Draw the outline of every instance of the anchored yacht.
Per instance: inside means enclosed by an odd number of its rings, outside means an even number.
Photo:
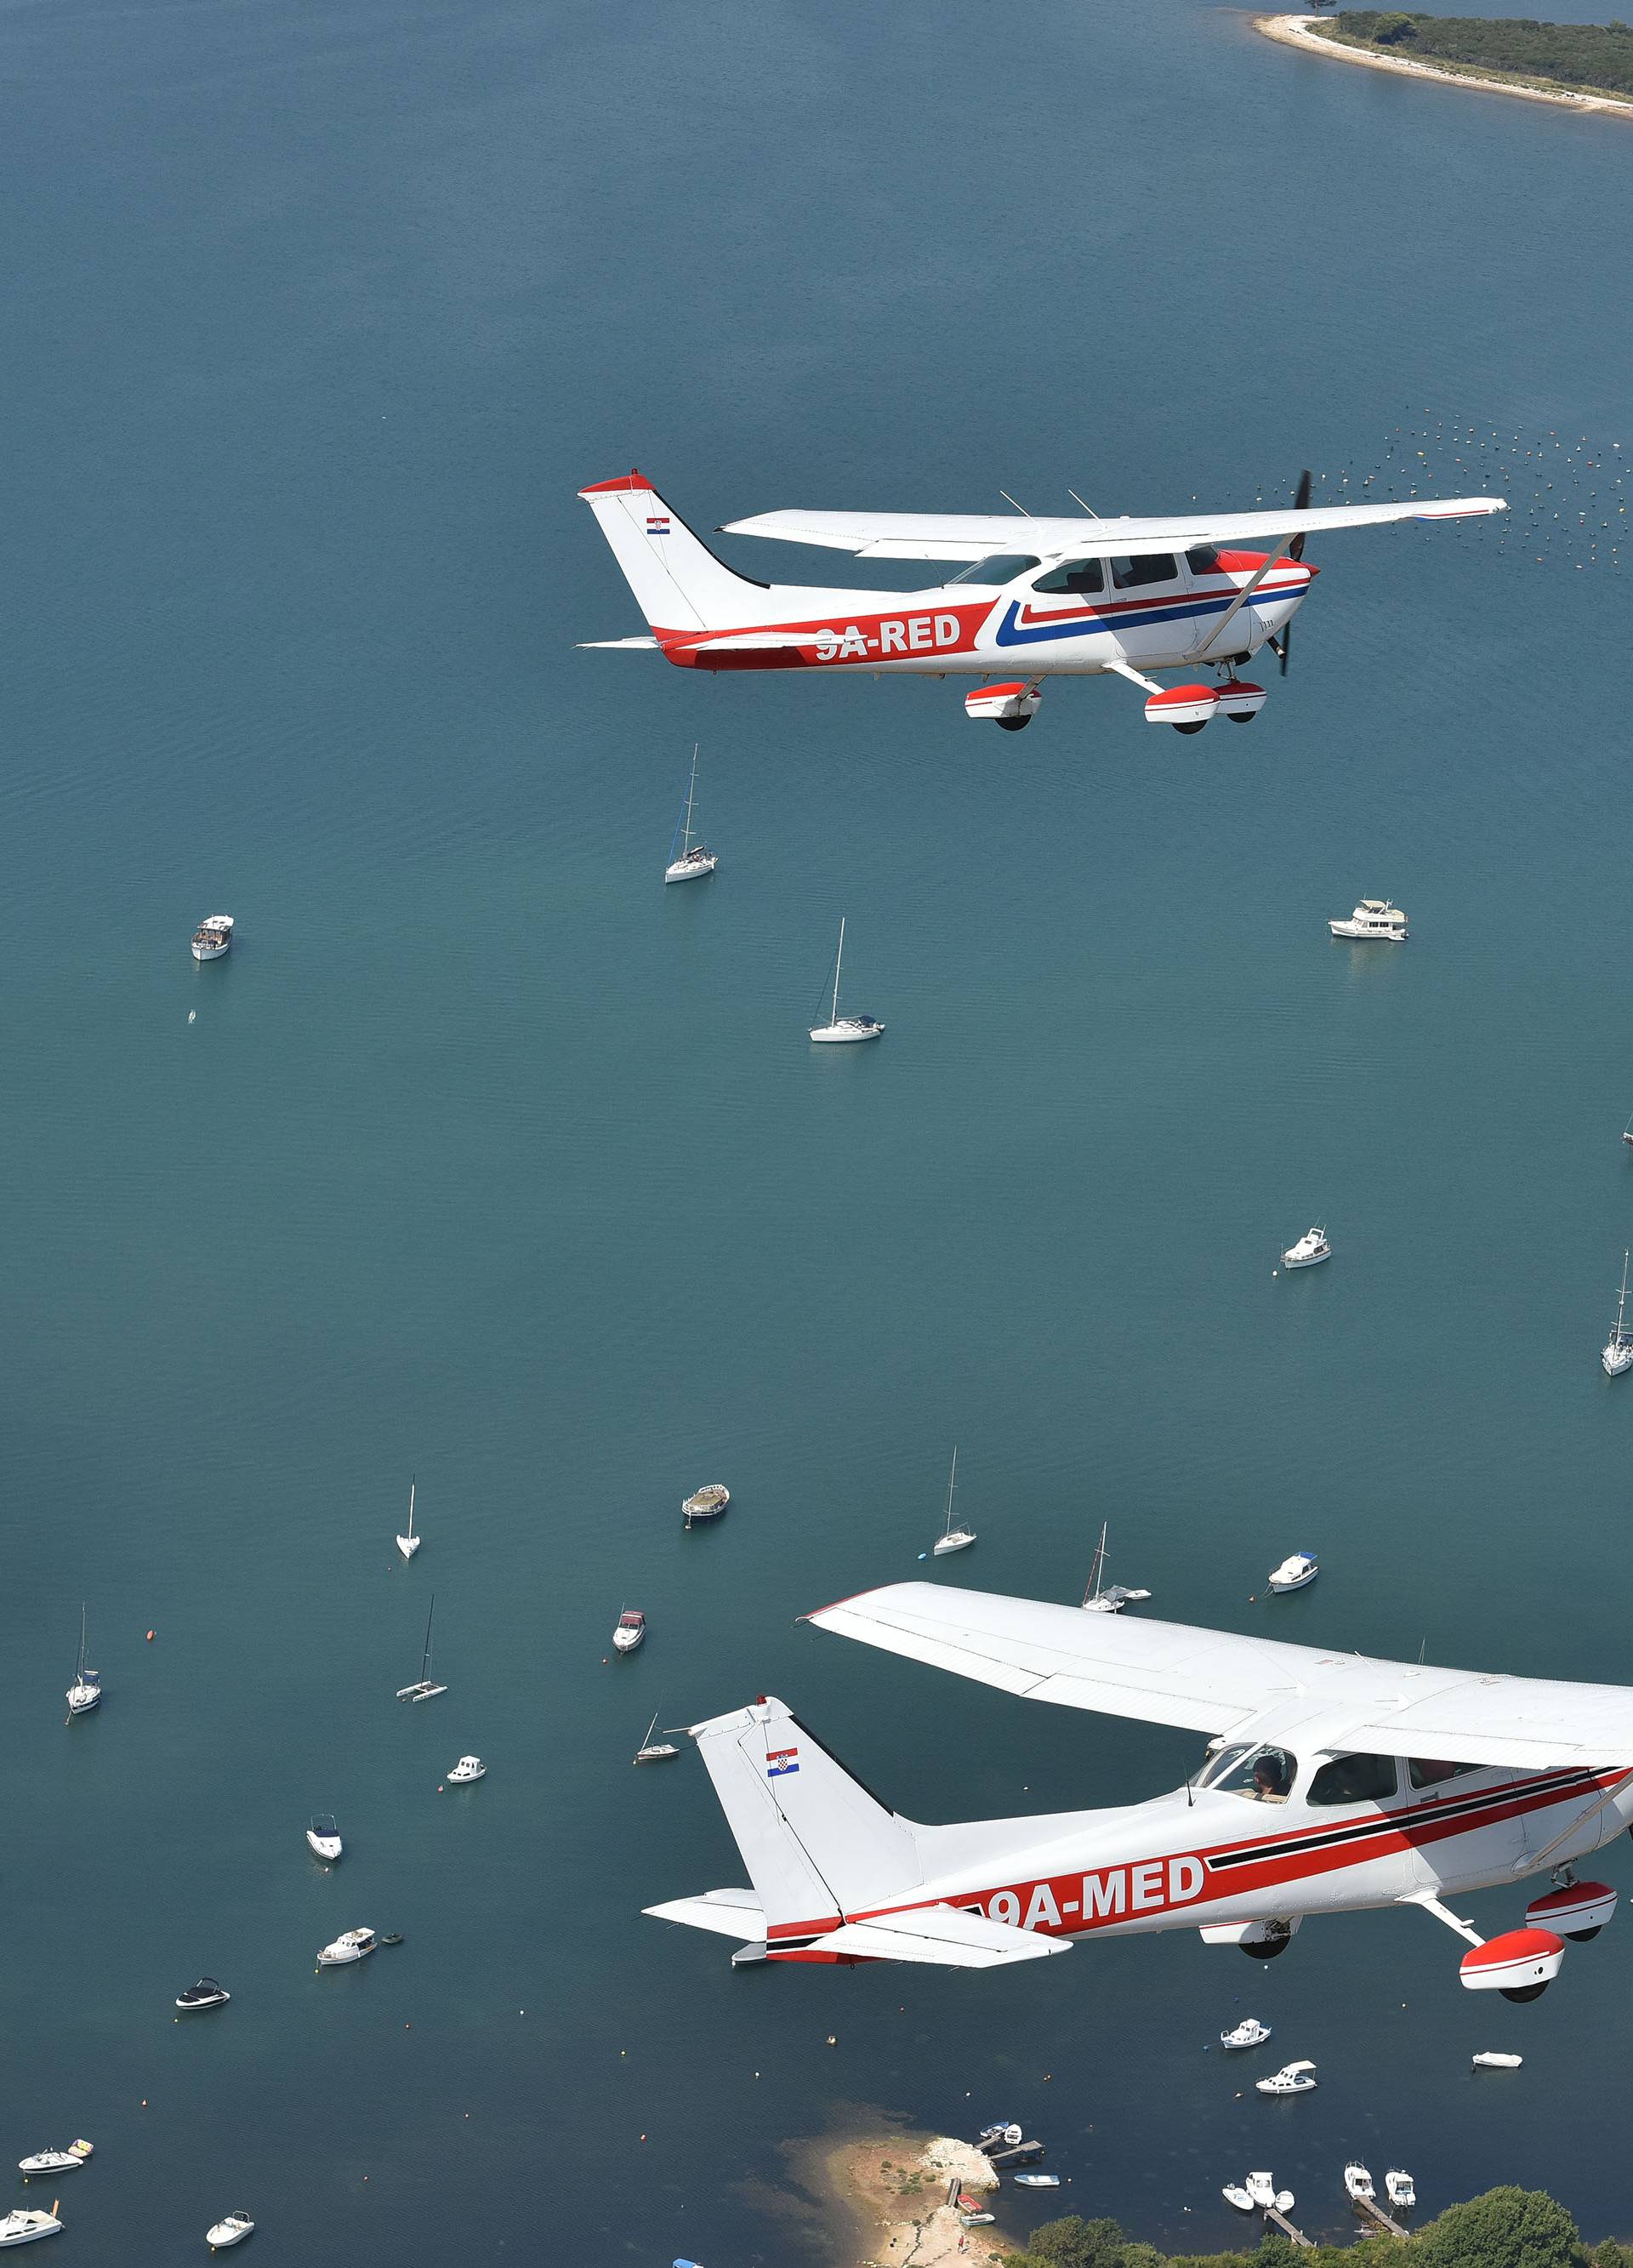
[[[86,1667],[85,1609],[82,1604],[82,1630],[75,1674],[65,1697],[70,1718],[91,1712],[99,1706],[102,1698],[99,1673]]]
[[[1323,1224],[1313,1227],[1291,1247],[1282,1252],[1282,1264],[1290,1270],[1304,1268],[1327,1261],[1333,1256]]]
[[[731,1502],[730,1491],[723,1484],[710,1484],[699,1489],[683,1501],[682,1508],[684,1523],[688,1528],[695,1521],[705,1521],[717,1517],[724,1513]]]
[[[319,1967],[347,1965],[358,1962],[377,1949],[378,1940],[375,1932],[369,1927],[358,1927],[347,1932],[320,1949],[317,1956]]]
[[[1350,918],[1328,920],[1329,932],[1334,938],[1404,941],[1409,935],[1406,915],[1389,902],[1364,899],[1357,904]]]
[[[195,960],[202,962],[224,956],[231,950],[234,924],[232,917],[213,915],[203,919],[193,936],[191,948]]]
[[[1284,1594],[1305,1587],[1315,1580],[1319,1573],[1319,1560],[1313,1553],[1298,1552],[1288,1556],[1268,1577],[1268,1588],[1272,1593]]]
[[[334,1815],[313,1815],[305,1837],[315,1856],[327,1863],[335,1863],[342,1857],[343,1845]]]
[[[212,2250],[229,2247],[243,2242],[254,2230],[256,2224],[246,2213],[234,2212],[228,2214],[207,2231],[207,2241]]]
[[[18,2245],[60,2233],[63,2225],[55,2214],[40,2211],[17,2210],[0,2217],[0,2248]]]
[[[1624,1249],[1624,1270],[1620,1291],[1617,1319],[1601,1354],[1602,1367],[1607,1376],[1619,1375],[1633,1366],[1633,1335],[1625,1329],[1625,1306],[1628,1292],[1629,1255]]]
[[[810,1027],[809,1035],[812,1042],[820,1043],[841,1043],[875,1040],[881,1036],[885,1028],[883,1023],[871,1016],[852,1014],[842,1018],[837,1012],[844,938],[845,922],[842,916],[836,956],[829,1019],[827,1023]]]
[[[613,1638],[614,1648],[621,1653],[630,1653],[644,1642],[646,1628],[644,1612],[638,1609],[624,1609],[621,1614]]]
[[[666,870],[665,883],[675,883],[702,877],[715,871],[718,863],[718,856],[692,838],[692,823],[696,777],[698,749],[695,743],[688,795],[671,848],[671,858]],[[680,843],[680,856],[675,855],[676,841]]]

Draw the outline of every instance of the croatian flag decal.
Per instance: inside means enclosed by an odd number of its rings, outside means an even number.
[[[767,1753],[767,1773],[769,1778],[797,1773],[799,1770],[797,1747]]]
[[[669,517],[666,515],[648,515],[646,521],[646,532],[651,535],[666,535],[670,531],[671,525]]]

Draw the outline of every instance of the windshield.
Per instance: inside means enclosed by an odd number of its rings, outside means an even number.
[[[1248,1749],[1238,1749],[1227,1751],[1206,1784],[1210,1789],[1263,1802],[1285,1803],[1298,1773],[1297,1758],[1280,1746],[1268,1745]]]
[[[993,585],[1006,584],[1040,563],[1037,557],[1026,555],[991,555],[972,563],[947,579],[946,588],[966,582]]]

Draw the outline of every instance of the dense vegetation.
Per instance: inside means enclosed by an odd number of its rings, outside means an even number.
[[[1633,30],[1619,20],[1602,26],[1548,23],[1528,18],[1446,18],[1415,12],[1345,10],[1328,20],[1333,33],[1350,44],[1381,48],[1426,63],[1504,73],[1533,81],[1546,80],[1570,90],[1600,91],[1633,98]]]
[[[1633,2249],[1608,2238],[1591,2252],[1585,2247],[1570,2213],[1546,2193],[1504,2186],[1454,2205],[1423,2228],[1410,2251],[1412,2268],[1633,2268]],[[1405,2256],[1398,2241],[1381,2234],[1350,2245],[1297,2251],[1278,2234],[1269,2230],[1257,2250],[1204,2256],[1165,2256],[1150,2245],[1129,2240],[1115,2221],[1072,2217],[1042,2225],[1024,2253],[1009,2256],[1007,2268],[1401,2268]]]

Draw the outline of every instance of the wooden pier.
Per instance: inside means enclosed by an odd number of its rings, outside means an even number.
[[[1374,2201],[1357,2198],[1354,2201],[1358,2209],[1370,2217],[1387,2233],[1400,2239],[1409,2240],[1414,2233],[1396,2221]]]
[[[1284,2215],[1272,2206],[1267,2206],[1262,2209],[1266,2221],[1276,2225],[1297,2248],[1315,2249],[1314,2242],[1296,2227]]]

